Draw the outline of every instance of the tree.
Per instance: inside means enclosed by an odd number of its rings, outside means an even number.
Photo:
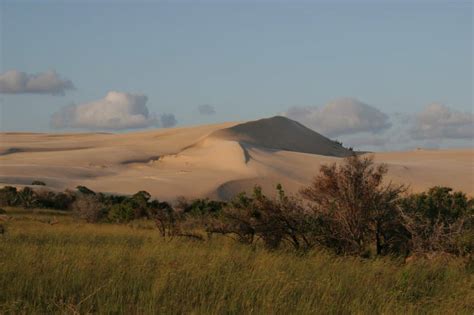
[[[322,245],[332,249],[341,254],[350,254],[361,255],[367,253],[374,243],[378,255],[387,253],[394,244],[399,244],[399,233],[393,233],[394,229],[399,229],[397,217],[396,205],[401,193],[405,190],[404,186],[391,184],[393,183],[384,184],[383,180],[387,170],[386,165],[375,165],[372,157],[362,157],[355,155],[345,159],[341,165],[324,165],[320,168],[320,172],[313,180],[310,186],[302,190],[301,194],[309,201],[314,214],[314,220],[319,221],[318,242]]]

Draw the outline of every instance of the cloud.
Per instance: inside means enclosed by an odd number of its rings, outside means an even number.
[[[161,124],[163,128],[167,128],[174,127],[177,123],[177,121],[174,115],[172,114],[162,114],[160,117]]]
[[[342,98],[331,102],[320,108],[315,106],[301,107],[293,107],[283,114],[292,119],[296,120],[313,129],[327,136],[332,137],[363,132],[375,133],[390,128],[391,124],[388,116],[376,108],[351,98]]]
[[[474,116],[472,112],[462,112],[454,110],[442,104],[433,103],[425,107],[424,110],[416,115],[416,119],[413,126],[410,131],[410,135],[415,139],[474,139]]]
[[[146,95],[126,93],[111,91],[102,99],[95,101],[78,105],[70,105],[62,108],[51,116],[51,126],[55,128],[77,128],[106,129],[117,130],[122,129],[141,128],[159,125],[159,121],[155,114],[150,114],[146,105],[147,99]],[[169,117],[165,117],[165,122],[169,122]]]
[[[66,90],[71,90],[75,89],[73,83],[69,80],[61,79],[55,71],[51,71],[35,74],[29,74],[15,70],[10,70],[0,75],[0,93],[9,94],[22,94],[29,93],[59,95],[64,95]]]
[[[202,105],[199,105],[198,108],[198,112],[202,115],[212,115],[216,113],[215,109],[212,105],[206,104]]]

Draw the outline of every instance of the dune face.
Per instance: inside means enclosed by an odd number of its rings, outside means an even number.
[[[214,132],[211,136],[232,141],[236,141],[250,145],[271,149],[323,155],[343,157],[351,155],[351,151],[343,147],[338,143],[327,138],[321,135],[297,122],[281,116],[274,117],[248,122]]]
[[[172,200],[179,196],[191,198],[204,197],[227,199],[242,191],[250,191],[257,183],[267,192],[273,192],[276,184],[281,183],[287,192],[294,193],[309,182],[323,164],[340,162],[352,152],[298,123],[283,117],[275,117],[246,123],[231,123],[120,134],[91,133],[63,134],[0,133],[0,185],[27,185],[36,179],[45,182],[50,189],[62,190],[82,185],[97,191],[124,194],[132,194],[140,190],[146,190],[159,199]],[[474,196],[474,149],[459,150],[421,150],[406,152],[387,152],[374,154],[376,162],[387,163],[389,168],[388,180],[398,183],[409,184],[412,191],[421,191],[435,185],[446,185]]]

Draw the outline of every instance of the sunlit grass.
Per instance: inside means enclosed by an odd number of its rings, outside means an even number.
[[[132,225],[86,224],[53,212],[30,214],[21,210],[8,209],[14,218],[6,223],[7,233],[0,237],[0,313],[88,313],[161,314],[165,313],[228,314],[315,314],[369,314],[382,313],[386,314],[425,313],[470,314],[474,313],[473,278],[464,260],[449,259],[428,261],[424,260],[406,264],[399,260],[389,258],[369,260],[347,257],[336,257],[324,252],[313,252],[303,255],[282,251],[269,252],[263,249],[244,246],[225,238],[217,238],[204,242],[183,239],[163,240],[147,222],[136,222]],[[55,217],[59,223],[50,224]]]

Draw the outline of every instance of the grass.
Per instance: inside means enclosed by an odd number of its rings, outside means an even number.
[[[0,237],[0,314],[70,314],[85,313],[118,314],[378,314],[474,314],[474,286],[473,275],[463,259],[421,260],[406,264],[399,260],[389,258],[366,260],[349,257],[338,257],[322,252],[313,252],[303,256],[283,251],[270,252],[263,249],[243,246],[225,238],[215,238],[207,242],[199,242],[183,239],[163,240],[147,222],[138,222],[133,225],[86,224],[52,211],[27,211],[19,209],[6,209],[13,219],[6,223],[7,233]],[[60,222],[51,226],[54,217]]]

